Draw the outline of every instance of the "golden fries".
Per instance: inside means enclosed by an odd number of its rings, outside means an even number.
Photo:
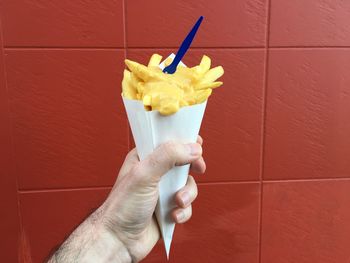
[[[213,89],[219,87],[224,83],[220,81],[218,82],[209,82],[209,83],[207,82],[201,83],[195,86],[196,90],[207,89]]]
[[[136,92],[131,83],[131,72],[125,69],[123,73],[122,88],[123,86],[123,96],[129,99],[134,99],[136,96]]]
[[[162,56],[157,54],[153,54],[150,59],[148,65],[148,67],[158,67],[161,62],[162,58]]]
[[[223,75],[224,73],[224,71],[222,67],[220,66],[213,68],[209,70],[209,71],[205,73],[203,77],[200,81],[200,83],[209,83],[213,82]]]
[[[125,60],[126,65],[130,71],[124,69],[124,77],[122,83],[122,94],[125,98],[139,100],[143,102],[146,110],[157,110],[164,115],[169,115],[178,111],[180,107],[192,105],[201,103],[208,99],[211,94],[213,89],[220,86],[224,83],[216,80],[224,74],[224,69],[220,66],[210,69],[211,63],[211,59],[204,54],[199,65],[189,68],[179,65],[175,74],[166,74],[158,67],[163,57],[157,54],[153,54],[150,59],[147,66],[138,63],[130,60]],[[173,60],[168,58],[165,62],[166,65],[170,64]]]

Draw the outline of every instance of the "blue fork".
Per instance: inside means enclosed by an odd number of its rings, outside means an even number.
[[[174,59],[171,64],[163,69],[163,72],[166,73],[171,74],[175,73],[176,70],[179,63],[187,51],[190,46],[203,19],[203,16],[200,16],[200,17],[195,24],[192,29],[186,37],[184,41],[182,43]]]

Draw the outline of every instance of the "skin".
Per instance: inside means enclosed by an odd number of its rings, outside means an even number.
[[[121,262],[138,262],[147,256],[160,238],[160,232],[154,216],[154,212],[158,197],[158,184],[162,176],[173,167],[178,165],[191,164],[191,170],[198,173],[204,173],[206,166],[202,156],[202,139],[199,135],[197,143],[187,144],[182,144],[171,142],[161,145],[143,161],[139,160],[135,149],[129,152],[120,170],[117,180],[105,202],[76,229],[54,254],[48,262],[67,262]],[[190,220],[192,213],[191,203],[196,199],[198,193],[197,186],[193,177],[189,176],[187,183],[175,196],[177,207],[172,212],[172,217],[175,222],[180,224]]]

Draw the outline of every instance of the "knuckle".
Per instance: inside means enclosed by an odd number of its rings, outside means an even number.
[[[178,145],[174,142],[172,141],[171,141],[164,143],[161,147],[160,152],[165,159],[169,161],[170,161],[171,165],[173,166],[177,157],[179,154],[179,149]]]
[[[136,154],[137,154],[136,148],[133,148],[132,150],[127,153],[126,158],[127,159],[131,157]]]
[[[203,158],[202,157],[203,167],[203,174],[206,170],[206,164]]]
[[[195,185],[193,195],[193,200],[195,200],[198,196],[198,188],[196,184]]]
[[[171,157],[175,155],[177,151],[177,146],[175,142],[171,141],[164,143],[162,148],[164,153],[165,154],[166,154]]]
[[[142,165],[135,165],[129,172],[129,176],[128,184],[135,186],[140,186],[140,184],[149,183],[150,183],[149,176],[145,173],[143,168]]]
[[[198,187],[193,176],[189,175],[189,179],[192,183],[191,191],[193,198],[193,200],[197,198],[198,194]]]
[[[141,176],[141,172],[142,170],[140,166],[141,165],[134,165],[130,170],[129,172],[130,176],[134,177],[138,177]]]
[[[187,220],[191,218],[192,214],[192,206],[190,206],[184,210],[186,217]]]
[[[148,159],[147,160],[147,165],[148,165],[153,168],[159,166],[160,162],[159,158],[158,158],[154,155],[150,155]]]

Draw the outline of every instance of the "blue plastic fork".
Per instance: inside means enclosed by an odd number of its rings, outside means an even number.
[[[203,19],[203,16],[200,16],[200,17],[195,24],[192,29],[186,37],[184,41],[182,43],[174,59],[171,64],[163,69],[163,72],[166,73],[171,74],[175,73],[176,70],[179,63],[187,51],[190,46]]]

